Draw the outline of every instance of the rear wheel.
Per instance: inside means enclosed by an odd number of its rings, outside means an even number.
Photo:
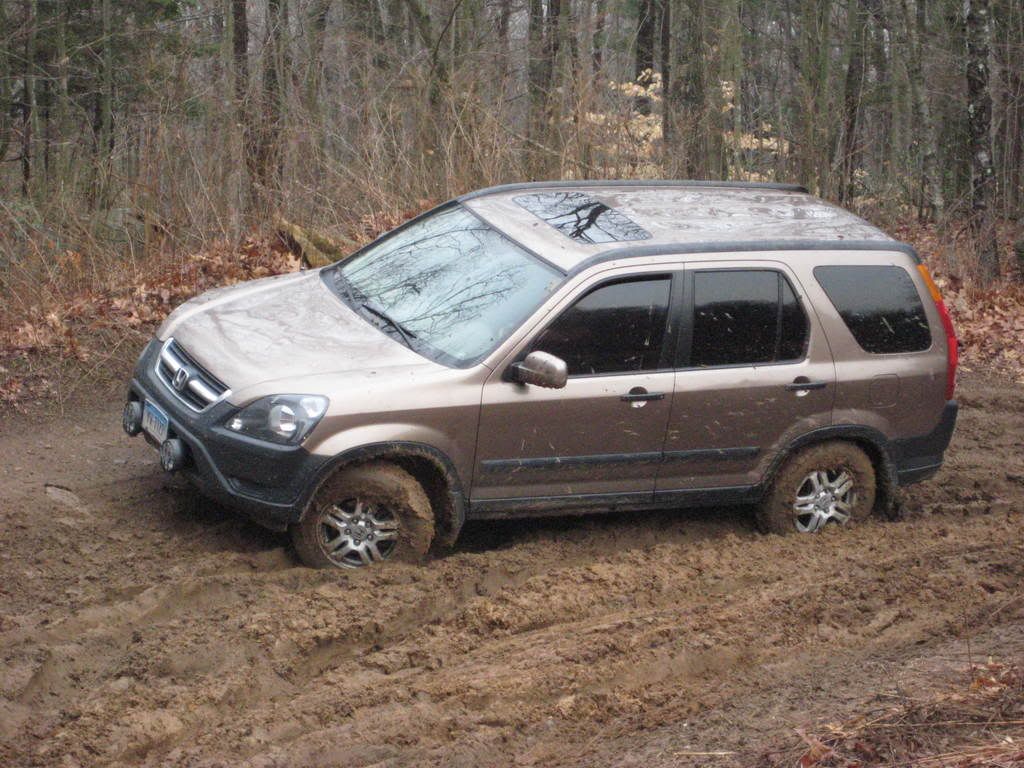
[[[789,459],[776,476],[768,493],[760,505],[757,515],[759,526],[763,531],[782,534],[793,533],[816,533],[829,524],[847,525],[867,517],[875,504],[876,480],[873,466],[867,455],[853,443],[836,441],[812,446],[801,451]]]
[[[305,564],[319,568],[334,567],[359,568],[391,559],[414,561],[423,559],[433,539],[434,527],[431,505],[421,485],[406,471],[389,463],[376,462],[341,469],[326,481],[315,494],[301,521],[290,529],[297,553]]]

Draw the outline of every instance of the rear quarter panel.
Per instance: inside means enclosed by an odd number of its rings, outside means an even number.
[[[878,430],[890,439],[913,437],[929,433],[940,420],[945,402],[946,367],[946,339],[937,310],[913,258],[906,253],[880,250],[851,252],[837,251],[821,251],[793,266],[815,307],[833,353],[837,382],[832,423],[868,426]],[[858,343],[812,271],[818,266],[862,266],[866,265],[897,266],[908,274],[921,300],[931,333],[931,347],[919,352],[876,354],[866,352]]]

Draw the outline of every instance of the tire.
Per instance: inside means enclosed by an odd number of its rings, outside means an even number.
[[[757,510],[758,527],[764,532],[781,534],[818,532],[829,523],[850,524],[866,518],[875,506],[876,480],[874,468],[868,456],[852,442],[836,441],[811,446],[790,457],[777,474]]]
[[[405,470],[387,462],[374,462],[340,469],[323,483],[314,495],[299,523],[291,527],[292,540],[302,562],[310,567],[321,568],[341,567],[354,568],[372,565],[385,560],[423,561],[434,537],[434,517],[429,500],[422,486]]]

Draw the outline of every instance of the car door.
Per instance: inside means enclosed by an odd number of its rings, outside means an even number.
[[[672,365],[676,334],[672,319],[673,274],[663,272],[615,274],[583,282],[550,313],[554,318],[516,348],[496,369],[483,386],[475,475],[471,495],[475,510],[502,508],[495,500],[546,500],[557,506],[569,496],[586,495],[592,503],[605,503],[611,493],[621,500],[649,500],[652,496],[672,400],[674,377]],[[570,375],[564,389],[547,389],[509,381],[508,366],[538,349],[565,360]]]
[[[688,263],[685,277],[679,351],[672,408],[657,489],[659,496],[701,489],[731,489],[757,484],[774,456],[800,434],[830,424],[835,390],[835,368],[827,340],[794,275],[784,265],[774,262]]]

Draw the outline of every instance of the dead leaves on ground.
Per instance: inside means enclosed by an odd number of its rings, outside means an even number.
[[[888,697],[893,703],[866,711],[843,723],[823,725],[817,734],[797,729],[798,743],[791,747],[762,754],[755,764],[765,767],[798,766],[802,768],[868,768],[886,766],[914,766],[918,768],[981,768],[985,766],[1024,766],[1024,673],[1019,666],[989,660],[987,664],[971,665],[969,683],[936,692],[929,698]]]
[[[142,274],[111,276],[106,286],[59,297],[56,291],[46,301],[16,315],[0,312],[0,403],[17,406],[54,395],[53,379],[46,371],[54,369],[56,363],[77,363],[90,365],[107,354],[113,338],[141,343],[177,305],[210,289],[299,270],[302,262],[278,236],[252,235],[236,245],[221,242],[188,256],[169,256],[156,261]],[[364,244],[433,206],[433,200],[419,200],[415,208],[376,213],[359,218],[344,240],[355,245]],[[59,268],[81,273],[83,256],[66,250],[55,257]]]
[[[50,394],[51,382],[48,377],[31,372],[31,362],[52,358],[88,363],[106,352],[112,337],[146,337],[179,304],[209,289],[297,270],[300,262],[282,244],[269,238],[250,237],[235,248],[220,244],[181,259],[167,259],[139,281],[126,277],[123,283],[84,292],[47,305],[33,307],[20,318],[1,318],[0,331],[0,402],[15,405],[27,399],[44,397]]]
[[[1015,380],[1024,383],[1024,274],[1008,273],[1002,284],[991,290],[980,290],[972,288],[954,274],[952,267],[967,260],[963,255],[966,245],[960,241],[961,235],[942,236],[934,226],[908,225],[895,230],[895,237],[913,244],[932,272],[950,311],[960,343],[962,365],[966,368],[981,366],[993,368]],[[1004,227],[1000,239],[1005,262],[1008,266],[1012,261],[1014,233],[1010,227]]]

